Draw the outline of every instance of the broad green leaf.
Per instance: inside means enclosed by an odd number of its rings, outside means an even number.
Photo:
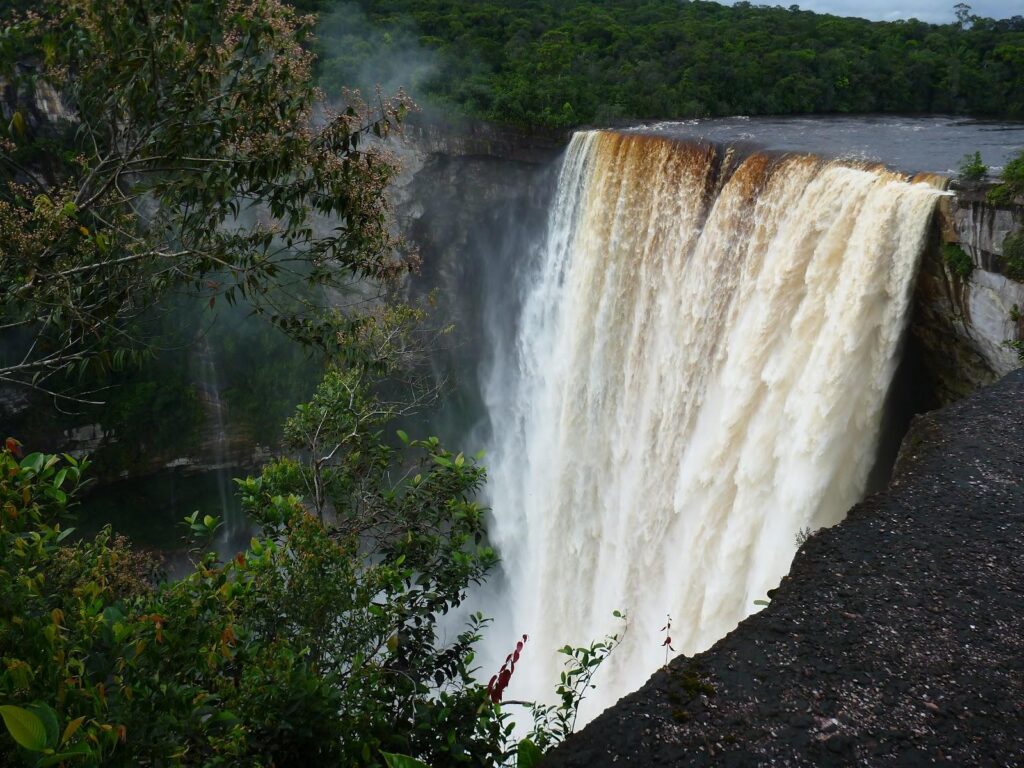
[[[81,742],[66,751],[47,756],[35,763],[35,768],[41,768],[58,765],[75,758],[83,758],[92,756],[92,750],[86,742]]]
[[[5,705],[0,707],[0,716],[11,735],[18,744],[29,751],[40,752],[46,748],[46,729],[41,719],[31,712],[18,706]]]
[[[380,752],[384,758],[388,768],[430,768],[427,764],[415,758],[404,755],[384,752]]]
[[[525,738],[518,743],[516,768],[533,768],[538,765],[543,755],[539,747],[529,739]]]
[[[30,469],[37,474],[43,468],[45,461],[45,457],[42,453],[36,452],[27,456],[21,461],[20,466],[23,469]]]
[[[60,732],[56,712],[47,704],[39,702],[34,704],[29,707],[29,711],[37,716],[44,725],[46,737],[46,746],[52,749],[58,747],[58,740]]]

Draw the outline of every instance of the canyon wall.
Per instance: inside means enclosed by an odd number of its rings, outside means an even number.
[[[1008,343],[1024,338],[1024,324],[1019,313],[1024,309],[1024,285],[1005,276],[1002,246],[1007,235],[1024,227],[1024,200],[1008,205],[994,205],[986,200],[986,187],[953,187],[954,196],[942,199],[937,210],[931,245],[922,264],[917,286],[912,334],[922,352],[921,359],[931,375],[939,403],[951,402],[986,384],[990,383],[1021,365],[1020,353]],[[943,245],[961,247],[973,265],[969,275],[963,276],[949,263]]]

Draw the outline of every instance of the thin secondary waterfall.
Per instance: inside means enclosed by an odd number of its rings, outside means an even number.
[[[520,698],[548,698],[560,670],[556,647],[587,643],[617,629],[612,610],[626,611],[630,622],[622,644],[602,669],[591,707],[595,712],[638,686],[665,661],[660,628],[671,614],[675,650],[690,653],[705,649],[747,616],[790,567],[799,530],[835,524],[862,495],[877,449],[885,397],[897,365],[913,283],[938,190],[888,171],[803,156],[735,155],[711,145],[687,144],[647,135],[595,131],[575,135],[564,160],[545,248],[526,290],[514,350],[495,365],[486,396],[496,438],[490,452],[493,535],[503,559],[512,602],[510,627],[532,635],[510,689]]]
[[[214,452],[213,457],[213,470],[216,474],[222,524],[219,536],[219,540],[223,545],[245,530],[248,524],[236,505],[229,501],[234,490],[226,454],[227,433],[224,419],[225,405],[221,397],[221,389],[215,355],[206,335],[201,335],[198,340],[198,381],[201,396],[207,416],[211,421]]]

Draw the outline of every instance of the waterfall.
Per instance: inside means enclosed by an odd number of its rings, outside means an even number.
[[[233,539],[246,532],[247,522],[239,510],[238,505],[231,502],[233,487],[226,450],[227,436],[224,417],[225,405],[221,397],[221,389],[215,355],[206,334],[198,336],[198,372],[200,395],[211,426],[214,451],[213,462],[220,507],[221,526],[218,542],[223,550]],[[231,556],[235,552],[226,552]]]
[[[800,529],[834,525],[862,495],[876,453],[886,393],[896,368],[916,271],[939,190],[887,170],[806,156],[750,154],[634,133],[595,131],[575,134],[564,159],[546,241],[525,287],[513,351],[495,364],[485,393],[495,437],[490,452],[492,536],[502,556],[512,613],[507,625],[531,637],[510,689],[516,698],[549,698],[561,668],[557,647],[586,644],[617,628],[612,611],[629,614],[624,640],[600,671],[589,715],[642,684],[665,660],[660,627],[672,615],[674,648],[689,654],[705,649],[753,611],[790,567]]]

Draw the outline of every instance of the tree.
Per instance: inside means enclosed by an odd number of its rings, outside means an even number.
[[[961,29],[967,29],[973,21],[972,10],[971,6],[963,1],[954,5],[954,11],[958,24]]]
[[[983,162],[980,152],[977,151],[972,154],[968,154],[963,157],[958,167],[959,175],[963,180],[974,182],[981,181],[987,173],[988,169],[987,165]]]
[[[378,444],[373,451],[382,461],[373,478],[345,478],[365,489],[361,499],[378,513],[368,518],[343,498],[334,499],[338,524],[323,525],[296,496],[277,492],[288,486],[286,465],[271,465],[261,477],[241,483],[245,501],[263,531],[247,551],[223,563],[211,554],[196,558],[195,571],[179,582],[155,585],[139,558],[103,532],[94,540],[71,544],[65,514],[86,465],[36,453],[17,461],[13,440],[0,451],[0,654],[0,703],[15,720],[53,722],[56,734],[77,723],[67,739],[40,737],[24,743],[17,725],[8,728],[30,766],[66,751],[92,765],[382,765],[384,751],[416,755],[434,765],[497,765],[506,755],[501,715],[490,703],[485,688],[470,679],[471,650],[483,621],[477,617],[451,642],[439,640],[438,618],[462,601],[469,583],[481,579],[495,557],[481,542],[484,511],[471,499],[483,478],[483,469],[428,439],[395,451]],[[212,535],[218,522],[193,515],[186,522],[198,536]],[[0,738],[0,760],[7,766],[17,759],[13,743]],[[355,528],[342,523],[357,518],[365,523]],[[340,466],[361,467],[355,459]]]
[[[144,312],[171,291],[187,291],[207,303],[244,300],[289,333],[310,343],[324,341],[315,317],[321,288],[363,278],[387,280],[412,266],[389,231],[384,189],[395,167],[373,137],[387,134],[406,111],[404,99],[380,100],[372,110],[355,101],[337,113],[321,107],[310,74],[312,58],[305,45],[312,21],[277,0],[241,3],[230,0],[50,0],[37,12],[13,13],[0,39],[0,66],[14,96],[7,133],[0,138],[0,341],[9,357],[0,363],[0,382],[22,384],[59,395],[68,375],[119,367],[147,352],[146,338],[137,325]],[[39,100],[67,105],[51,125],[33,119]]]

